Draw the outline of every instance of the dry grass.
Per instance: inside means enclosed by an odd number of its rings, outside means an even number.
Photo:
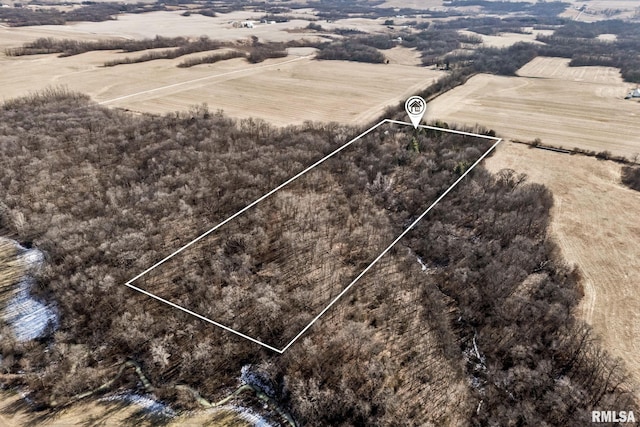
[[[585,2],[581,0],[570,0],[571,6],[563,13],[559,16],[571,19],[576,19],[583,22],[592,22],[610,19],[632,19],[640,6],[636,0],[613,0],[601,1]],[[619,11],[618,13],[606,15],[605,13],[607,11]],[[579,9],[586,5],[586,10],[581,13]]]
[[[387,59],[388,59],[390,64],[394,64],[410,66],[421,66],[421,53],[414,48],[408,48],[400,46],[393,47],[395,48],[382,51]]]
[[[406,8],[423,9],[436,8],[440,9],[443,8],[443,0],[388,0],[378,6],[386,8],[390,7],[399,8]]]
[[[595,330],[602,339],[604,346],[613,356],[622,358],[634,379],[640,385],[640,347],[637,338],[640,334],[640,296],[637,291],[640,280],[640,249],[637,244],[640,233],[637,216],[640,206],[640,193],[627,188],[620,183],[620,164],[582,156],[573,156],[529,148],[523,145],[506,143],[485,164],[492,171],[509,168],[528,175],[530,181],[544,184],[552,190],[554,198],[554,207],[552,211],[551,235],[561,248],[563,257],[570,263],[578,265],[583,275],[584,297],[579,308],[579,313]],[[636,389],[636,395],[640,395],[640,389]]]
[[[617,69],[605,67],[568,67],[568,60],[557,58],[536,58],[519,71],[520,77],[506,77],[490,75],[476,75],[465,84],[447,93],[430,103],[427,118],[472,125],[479,123],[496,130],[499,134],[512,139],[529,140],[540,138],[543,143],[570,148],[576,147],[598,151],[608,150],[615,154],[631,157],[640,152],[640,103],[623,99],[630,86],[622,81]]]
[[[0,238],[0,290],[4,289],[18,282],[22,277],[25,272],[26,267],[22,261],[17,258],[18,254],[18,248],[14,242],[4,238]]]
[[[312,61],[313,50],[307,49],[290,49],[290,57],[252,65],[238,59],[184,69],[175,68],[184,58],[102,68],[103,62],[141,55],[140,53],[94,52],[67,58],[59,58],[54,55],[41,55],[29,57],[6,57],[0,53],[0,71],[3,77],[0,87],[1,101],[44,89],[49,86],[63,85],[88,94],[99,103],[140,112],[161,113],[188,109],[193,105],[207,103],[212,110],[222,109],[229,115],[241,118],[260,117],[278,125],[297,124],[310,120],[360,124],[377,118],[387,106],[395,104],[412,94],[427,87],[444,73],[434,70],[426,70],[420,67],[419,53],[414,50],[398,47],[384,52],[389,58],[390,64],[367,64],[333,61],[320,62]],[[125,38],[153,37],[158,34],[165,36],[193,36],[208,35],[211,39],[226,40],[246,39],[254,34],[262,40],[283,41],[316,36],[290,31],[307,26],[308,22],[303,20],[271,25],[261,24],[252,29],[233,28],[230,22],[260,18],[258,13],[240,11],[212,18],[194,14],[185,18],[177,12],[156,12],[137,15],[122,14],[117,20],[95,23],[76,23],[71,25],[10,28],[0,28],[0,49],[16,47],[40,37],[69,38],[81,40],[93,40],[118,37]],[[381,20],[359,19],[346,19],[322,25],[327,27],[354,28],[370,32],[388,31]],[[193,54],[200,57],[208,53]],[[274,98],[282,101],[274,104]]]
[[[259,20],[264,13],[248,11],[238,11],[211,17],[195,14],[187,17],[181,16],[182,11],[161,11],[141,14],[120,14],[117,20],[98,22],[78,22],[66,26],[69,30],[80,33],[91,33],[104,36],[132,38],[151,38],[158,34],[167,37],[187,36],[194,37],[206,35],[213,39],[224,40],[234,40],[255,35],[262,40],[279,42],[298,38],[284,30],[308,26],[308,20],[292,20],[287,22],[272,24],[260,24],[256,23],[254,28],[234,28],[232,21]]]
[[[229,115],[242,118],[259,117],[280,125],[301,123],[307,120],[336,121],[344,123],[361,123],[374,119],[388,106],[431,84],[442,72],[397,64],[369,64],[334,61],[313,61],[308,49],[291,49],[289,58],[268,60],[260,64],[250,64],[241,58],[183,69],[175,66],[186,58],[156,61],[105,68],[100,66],[106,61],[133,55],[113,52],[93,52],[65,58],[48,55],[24,57],[0,57],[0,67],[3,77],[0,88],[3,100],[17,97],[54,85],[66,85],[71,89],[89,94],[93,99],[106,105],[144,112],[159,113],[188,109],[193,105],[207,103],[212,110],[222,109]],[[400,61],[411,61],[412,52],[396,53]]]
[[[153,425],[152,421],[135,424],[135,418],[129,418],[135,415],[137,409],[135,405],[124,406],[117,404],[106,405],[93,402],[82,402],[70,407],[51,417],[31,412],[26,407],[17,409],[21,404],[19,395],[6,392],[0,395],[0,424],[4,427],[22,427],[28,425],[37,425],[43,427],[80,427],[89,425],[114,426],[134,425],[147,426]],[[165,427],[181,427],[185,426],[194,427],[206,426],[211,427],[250,427],[252,424],[235,415],[233,411],[223,408],[219,409],[196,411],[178,417],[169,422]]]
[[[132,84],[118,85],[95,98],[101,101],[107,101],[145,89],[154,89],[201,77],[207,79],[110,102],[107,105],[122,107],[137,111],[157,113],[188,109],[191,105],[205,102],[213,109],[222,109],[231,117],[259,117],[277,125],[285,125],[299,123],[309,120],[360,124],[374,119],[388,106],[431,84],[442,73],[435,71],[390,64],[367,64],[338,61],[315,61],[308,57],[292,57],[251,65],[240,59],[204,66],[195,67],[194,73],[186,73],[178,78],[179,72],[156,65],[153,82],[143,77],[150,74],[140,70],[140,80]]]
[[[486,47],[491,47],[502,48],[511,46],[516,43],[521,42],[526,42],[536,44],[543,44],[535,39],[538,34],[550,34],[554,32],[551,30],[530,30],[530,33],[511,33],[507,32],[496,35],[485,35],[466,30],[458,31],[462,34],[477,36],[482,37],[482,44]]]
[[[0,49],[17,46],[41,37],[70,38],[78,40],[93,40],[118,38],[131,39],[153,38],[157,35],[168,37],[199,37],[205,35],[213,39],[229,41],[248,38],[254,35],[265,41],[275,41],[280,42],[298,39],[300,35],[286,31],[306,27],[309,22],[304,19],[298,19],[287,22],[274,24],[255,24],[255,28],[234,28],[232,21],[258,20],[262,16],[261,12],[240,11],[224,14],[220,14],[216,17],[208,17],[196,14],[187,17],[181,16],[182,11],[163,11],[140,14],[120,14],[117,20],[98,22],[76,22],[66,25],[48,25],[29,27],[8,27],[0,24]],[[309,14],[301,14],[300,17],[313,17]]]

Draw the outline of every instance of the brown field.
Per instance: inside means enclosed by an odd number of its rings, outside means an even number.
[[[568,60],[559,58],[536,58],[517,72],[521,77],[507,77],[481,74],[473,77],[464,85],[456,88],[431,102],[427,113],[429,121],[437,119],[453,123],[473,125],[479,123],[494,129],[501,135],[511,139],[528,140],[540,138],[543,143],[570,148],[577,147],[598,152],[604,150],[631,158],[640,151],[640,103],[623,99],[631,85],[622,81],[617,69],[605,67],[568,67]]]
[[[140,80],[131,84],[115,84],[94,97],[100,102],[137,111],[157,113],[188,109],[192,105],[205,102],[213,109],[222,109],[229,115],[240,118],[259,117],[278,125],[301,123],[307,120],[322,121],[333,121],[358,124],[375,119],[388,106],[431,84],[441,73],[436,71],[390,64],[386,65],[363,64],[339,61],[315,61],[309,57],[295,57],[266,61],[262,64],[250,65],[240,58],[208,66],[200,66],[180,72],[173,68],[158,66],[157,71],[144,71],[144,63],[140,69]],[[190,82],[179,86],[160,89],[184,81]],[[153,92],[130,96],[146,90]],[[349,107],[345,109],[345,99],[349,99]],[[150,74],[154,77],[152,82],[147,81]],[[206,80],[191,82],[199,77]],[[128,96],[123,99],[117,100],[121,96]]]
[[[636,0],[597,0],[585,2],[581,0],[572,0],[569,8],[560,16],[584,22],[592,22],[610,19],[637,19],[637,15],[640,6]],[[578,10],[584,5],[588,8],[582,13]],[[611,12],[615,11],[618,13],[613,13],[605,14],[605,11]]]
[[[412,66],[421,66],[421,56],[420,52],[413,48],[408,48],[400,46],[399,46],[383,51],[384,55],[389,60],[390,64],[394,64]]]
[[[135,405],[105,404],[100,404],[93,402],[81,402],[63,410],[59,413],[48,416],[29,411],[27,407],[21,407],[21,400],[17,394],[5,392],[0,395],[0,426],[5,427],[23,427],[29,425],[44,427],[117,426],[131,425],[154,426],[154,421],[139,422],[134,418],[129,418],[135,415],[138,409]],[[239,417],[228,407],[215,408],[217,409],[197,411],[185,414],[175,418],[167,424],[160,424],[168,427],[249,427],[254,425]],[[20,408],[15,409],[16,405]]]
[[[530,33],[510,33],[506,32],[498,35],[485,35],[466,30],[458,31],[462,34],[478,36],[482,38],[482,44],[487,47],[494,47],[501,48],[508,47],[519,42],[525,42],[537,44],[543,44],[535,39],[538,34],[545,34],[547,35],[553,33],[553,30],[532,30],[531,28]]]
[[[402,8],[427,9],[432,8],[441,9],[443,5],[443,0],[388,0],[378,6],[381,7],[389,8],[387,7]]]
[[[417,54],[413,51],[397,49],[390,54],[394,64],[370,64],[336,61],[313,61],[310,49],[290,49],[290,57],[268,60],[259,64],[250,64],[240,58],[184,69],[175,66],[186,57],[170,60],[162,60],[104,68],[100,66],[106,61],[127,56],[136,56],[140,53],[93,52],[61,59],[54,55],[43,55],[23,57],[0,56],[0,69],[3,75],[0,90],[3,99],[18,97],[50,86],[61,85],[89,94],[93,99],[102,104],[141,112],[160,113],[189,109],[193,105],[205,103],[213,110],[221,109],[233,117],[259,117],[279,125],[301,123],[307,120],[349,123],[362,123],[375,119],[385,108],[426,87],[444,73],[439,71],[402,65],[416,61]],[[345,109],[345,98],[350,104]]]
[[[637,213],[640,209],[640,193],[623,186],[620,182],[620,165],[610,161],[601,161],[589,157],[556,153],[511,143],[504,143],[486,164],[488,169],[495,172],[503,168],[509,168],[528,175],[530,181],[541,183],[549,187],[554,195],[554,206],[552,213],[551,236],[558,244],[566,261],[578,266],[583,276],[584,297],[579,308],[579,314],[591,325],[602,340],[604,346],[613,356],[622,358],[635,381],[640,385],[640,345],[637,339],[640,333],[640,250],[637,243],[640,235]],[[636,395],[640,395],[640,388],[635,388]]]
[[[65,25],[64,29],[80,33],[89,33],[103,36],[137,38],[153,37],[160,35],[168,37],[185,36],[197,37],[202,35],[206,35],[213,39],[224,40],[234,40],[248,37],[255,35],[262,40],[273,41],[286,41],[300,37],[283,30],[304,27],[308,25],[308,20],[293,20],[288,22],[272,24],[262,24],[256,23],[254,28],[233,28],[232,21],[258,20],[264,13],[247,11],[238,11],[213,17],[208,17],[197,14],[193,14],[188,17],[181,16],[182,11],[160,11],[141,14],[120,14],[117,20],[98,22],[81,22]],[[49,29],[57,26],[43,26]]]

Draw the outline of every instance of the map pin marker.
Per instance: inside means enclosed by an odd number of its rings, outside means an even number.
[[[416,130],[426,111],[426,101],[422,97],[416,96],[411,96],[405,103],[405,109],[410,118],[411,122]]]

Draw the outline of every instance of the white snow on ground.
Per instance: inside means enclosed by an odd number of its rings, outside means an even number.
[[[57,325],[57,316],[51,308],[32,298],[29,293],[32,282],[30,279],[24,279],[18,285],[18,293],[8,301],[2,315],[5,321],[10,325],[17,340],[22,342],[31,340],[40,337],[45,331],[47,326],[51,325],[55,328]]]
[[[100,399],[102,401],[121,401],[138,406],[148,412],[156,415],[160,415],[164,417],[171,418],[175,417],[176,413],[167,405],[149,397],[127,392],[128,393],[120,393]]]
[[[426,265],[423,261],[419,256],[416,256],[417,260],[421,267],[422,272],[423,271],[427,270],[427,266]]]
[[[21,253],[16,258],[23,263],[27,275],[17,285],[17,293],[8,301],[6,306],[2,312],[2,318],[10,325],[15,336],[18,341],[28,341],[40,337],[50,325],[55,328],[57,325],[57,316],[53,308],[42,303],[31,297],[30,291],[33,280],[28,274],[37,270],[44,264],[44,257],[43,253],[36,249],[27,249],[23,247],[16,242],[13,242]]]
[[[169,406],[147,396],[140,395],[133,393],[128,392],[124,393],[119,393],[99,399],[102,401],[121,401],[138,406],[150,413],[168,418],[174,418],[177,414]],[[216,411],[225,410],[234,412],[240,418],[256,427],[274,427],[265,420],[265,419],[246,408],[234,405],[225,405],[211,409],[211,411]]]
[[[25,249],[20,246],[20,248],[24,249],[24,252],[19,255],[19,259],[24,263],[27,268],[32,271],[39,268],[43,265],[44,260],[44,256],[42,252],[38,250],[34,249]]]
[[[240,383],[246,384],[258,387],[265,393],[269,396],[273,397],[275,394],[275,392],[269,383],[259,372],[253,371],[251,365],[244,365],[241,369]]]
[[[219,408],[222,409],[226,409],[235,412],[238,416],[240,418],[250,423],[255,427],[274,427],[265,420],[265,419],[246,408],[241,407],[233,405],[226,405]]]

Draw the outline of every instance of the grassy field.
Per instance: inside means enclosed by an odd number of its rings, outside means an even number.
[[[141,70],[139,82],[130,85],[125,83],[111,87],[109,92],[94,96],[99,102],[136,111],[159,113],[188,109],[192,105],[206,102],[211,109],[223,109],[229,116],[242,118],[257,117],[278,125],[298,124],[308,120],[360,124],[377,118],[386,107],[393,104],[428,86],[441,76],[442,72],[395,64],[366,64],[341,61],[314,61],[311,56],[291,56],[287,58],[266,61],[262,64],[252,65],[241,59],[235,59],[207,66],[200,66],[184,71],[157,64],[139,64],[139,68],[157,67],[153,72],[154,80],[150,83]],[[179,82],[185,82],[179,86],[172,86]],[[190,81],[200,78],[205,80]],[[154,92],[143,92],[150,89]]]
[[[154,418],[147,416],[147,419],[137,417],[137,413],[141,408],[135,405],[125,405],[118,403],[110,403],[82,402],[65,409],[54,415],[47,416],[29,411],[24,405],[18,394],[6,392],[0,395],[0,424],[4,427],[23,427],[29,425],[35,425],[43,427],[98,426],[115,426],[132,425],[149,426],[158,425],[158,419],[154,424]],[[217,427],[250,427],[255,425],[236,414],[231,406],[208,410],[197,411],[181,415],[166,423],[160,424],[168,427],[198,427],[202,426]],[[23,407],[16,411],[16,406]]]
[[[472,125],[479,123],[494,129],[507,138],[531,141],[539,137],[543,143],[570,148],[576,147],[597,151],[607,150],[615,154],[631,157],[640,152],[640,103],[623,99],[631,85],[622,81],[617,69],[604,67],[568,67],[567,59],[538,57],[523,67],[517,73],[522,77],[507,77],[481,74],[473,77],[464,85],[456,88],[430,103],[427,114],[429,119]]]
[[[639,5],[637,1],[633,0],[618,0],[596,1],[585,2],[578,0],[571,0],[571,6],[560,16],[563,17],[573,19],[585,22],[592,22],[610,19],[627,19],[634,18],[637,13]],[[585,5],[587,9],[582,12],[579,9]]]
[[[636,215],[640,208],[640,193],[627,188],[620,183],[620,165],[610,161],[602,161],[582,156],[572,156],[531,148],[518,144],[505,143],[486,164],[488,169],[495,172],[503,168],[509,168],[528,175],[530,181],[544,184],[550,188],[554,197],[554,206],[552,213],[551,236],[558,244],[566,261],[578,266],[582,274],[585,294],[580,306],[580,315],[591,324],[610,353],[624,361],[636,383],[640,384],[640,346],[636,338],[640,335],[640,297],[637,290],[640,279],[640,254],[637,242],[640,231]],[[640,389],[636,389],[636,395],[640,394]]]
[[[245,59],[235,59],[183,69],[175,66],[189,57],[209,55],[208,51],[170,60],[161,60],[103,68],[104,62],[142,55],[137,52],[128,54],[112,51],[91,52],[66,58],[49,55],[10,57],[0,54],[0,70],[3,75],[0,90],[3,101],[53,86],[61,85],[88,94],[97,102],[138,112],[163,113],[188,109],[194,105],[205,103],[213,110],[221,109],[235,118],[258,117],[279,125],[298,124],[307,120],[361,123],[375,119],[387,107],[428,86],[445,72],[421,68],[418,51],[399,47],[389,50],[389,64],[371,64],[336,61],[313,61],[314,49],[291,47],[289,57],[269,60],[259,64],[249,64]],[[306,25],[307,21],[257,25],[254,29],[234,29],[229,21],[249,19],[253,16],[251,12],[238,12],[215,18],[193,15],[187,18],[168,11],[138,15],[122,15],[118,20],[98,23],[79,23],[74,25],[13,28],[0,28],[0,48],[16,47],[39,37],[70,38],[81,40],[92,40],[116,37],[129,38],[153,37],[157,34],[168,36],[205,34],[218,40],[239,40],[254,35],[263,40],[284,41],[303,37],[313,38],[319,35],[286,31]],[[357,22],[339,23],[329,25],[339,26],[361,25]],[[386,27],[369,19],[372,29]]]
[[[360,123],[371,120],[380,115],[386,106],[391,105],[428,86],[444,72],[403,65],[415,61],[418,54],[412,51],[395,50],[392,54],[393,64],[369,64],[338,61],[315,61],[306,49],[290,49],[290,57],[268,60],[259,64],[249,64],[243,59],[235,59],[183,69],[175,66],[186,58],[163,60],[105,68],[100,66],[106,61],[127,56],[126,54],[111,52],[92,52],[62,59],[54,55],[43,55],[27,57],[0,57],[0,65],[3,75],[0,91],[4,100],[16,97],[51,86],[61,85],[89,94],[96,102],[140,112],[163,113],[179,110],[188,110],[191,106],[206,103],[213,110],[221,109],[235,118],[258,117],[279,125],[295,124],[309,120]],[[274,99],[281,100],[274,104]]]
[[[487,47],[491,47],[502,48],[511,46],[516,43],[521,42],[525,42],[537,44],[541,43],[536,40],[536,35],[541,34],[548,35],[553,33],[553,30],[536,30],[529,28],[529,33],[511,33],[507,32],[496,35],[485,35],[465,30],[460,30],[461,33],[467,35],[478,36],[482,38],[482,44]]]

